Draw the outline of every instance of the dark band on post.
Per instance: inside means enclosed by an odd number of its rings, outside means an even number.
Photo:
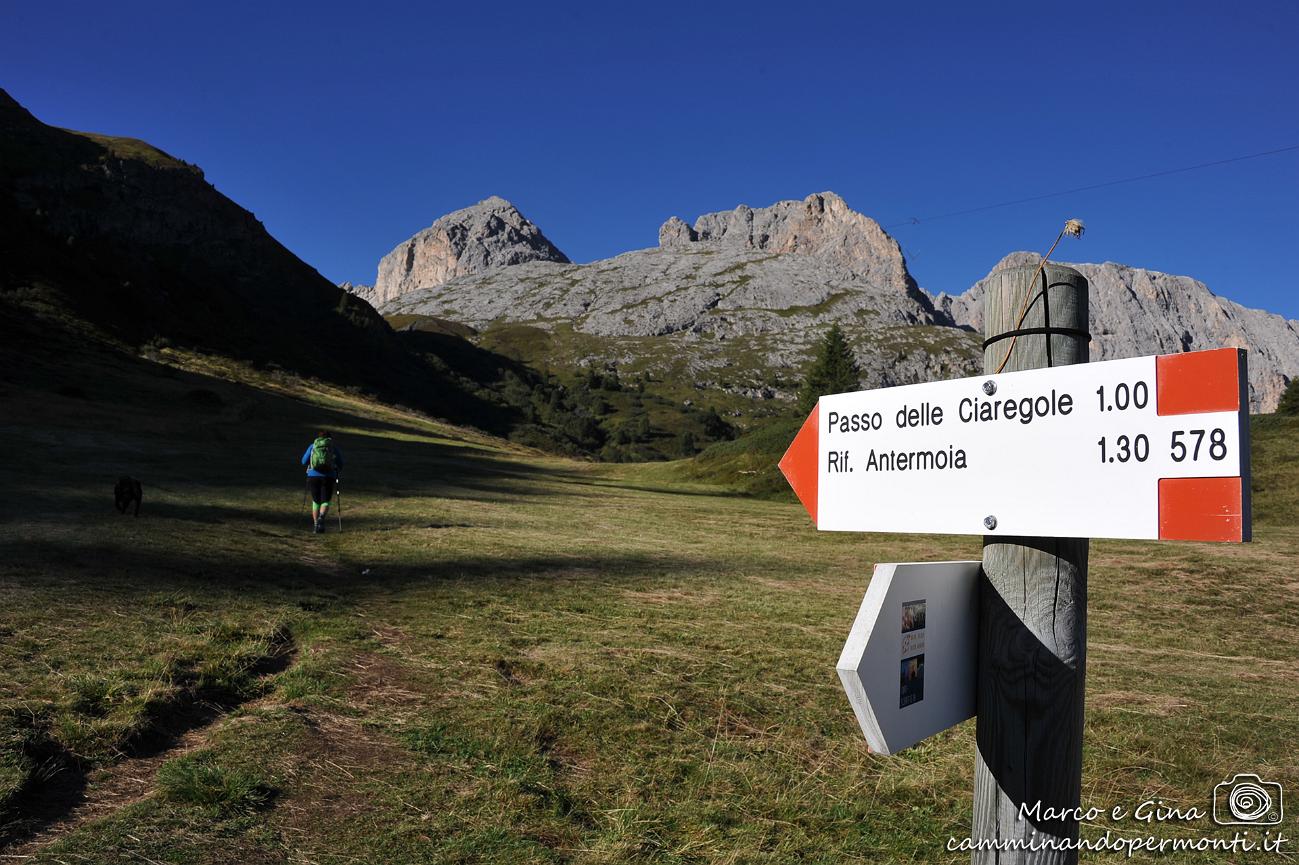
[[[1072,328],[1050,327],[1033,327],[1007,331],[983,340],[984,349],[1001,340],[1018,336],[1039,335],[1053,335],[1058,334],[1085,338],[1090,342],[1092,334],[1083,330]]]

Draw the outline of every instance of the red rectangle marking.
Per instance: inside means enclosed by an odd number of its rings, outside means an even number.
[[[1159,538],[1165,540],[1180,540],[1226,542],[1241,542],[1245,541],[1244,528],[1242,482],[1240,477],[1213,478],[1165,478],[1159,480]]]
[[[1242,393],[1240,349],[1225,348],[1156,357],[1157,414],[1162,416],[1196,413],[1240,410]]]

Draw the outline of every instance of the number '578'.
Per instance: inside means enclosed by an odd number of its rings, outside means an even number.
[[[1171,458],[1176,462],[1182,462],[1188,459],[1194,461],[1200,459],[1202,448],[1211,459],[1218,461],[1225,459],[1227,452],[1226,437],[1223,429],[1217,428],[1210,431],[1202,429],[1194,430],[1174,431],[1171,436]],[[1207,447],[1204,447],[1207,434],[1208,441]]]

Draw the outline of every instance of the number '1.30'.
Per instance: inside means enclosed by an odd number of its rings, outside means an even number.
[[[1109,449],[1107,437],[1100,438],[1097,443],[1100,449],[1100,462],[1105,463],[1124,463],[1134,460],[1138,462],[1144,462],[1149,458],[1150,448],[1148,437],[1142,433],[1132,437],[1125,435],[1120,435],[1115,438],[1113,451]]]

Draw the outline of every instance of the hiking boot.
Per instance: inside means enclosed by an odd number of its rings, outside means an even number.
[[[319,534],[323,532],[323,527],[322,522],[318,521],[314,523],[313,534]]]

